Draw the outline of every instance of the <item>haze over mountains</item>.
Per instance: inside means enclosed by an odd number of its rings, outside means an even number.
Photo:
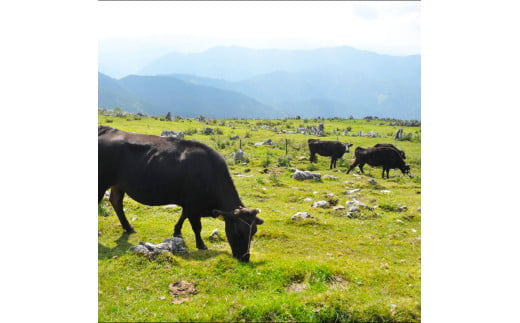
[[[110,70],[105,68],[100,57],[98,95],[100,108],[112,109],[117,106],[128,112],[141,112],[152,115],[164,115],[169,112],[173,115],[194,117],[200,114],[218,118],[273,118],[301,116],[305,118],[322,117],[350,117],[361,118],[367,116],[387,117],[402,119],[420,119],[420,55],[400,56],[382,55],[349,47],[324,48],[311,50],[281,50],[251,49],[240,47],[215,47],[199,53],[185,54],[171,52],[154,60],[150,59],[139,70],[133,65],[136,74],[117,79],[108,76]]]

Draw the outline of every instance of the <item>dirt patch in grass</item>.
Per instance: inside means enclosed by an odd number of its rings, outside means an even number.
[[[185,302],[194,299],[187,295],[193,295],[198,293],[198,291],[195,287],[195,284],[188,282],[184,280],[180,280],[173,283],[169,285],[169,289],[170,293],[173,297],[171,301],[172,304],[181,304]]]
[[[309,288],[307,283],[292,283],[287,289],[288,292],[290,293],[301,292]]]

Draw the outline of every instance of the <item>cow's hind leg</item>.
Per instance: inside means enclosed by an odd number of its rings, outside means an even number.
[[[132,226],[129,223],[124,213],[123,208],[123,204],[124,192],[120,188],[116,186],[112,186],[110,195],[109,199],[115,211],[124,230],[128,233],[134,233],[136,232]]]
[[[201,250],[206,250],[208,249],[204,243],[201,237],[201,228],[202,230],[201,220],[200,216],[197,216],[193,217],[188,217],[189,220],[196,238],[196,247]]]
[[[386,178],[389,179],[389,170],[391,169],[387,168],[383,168],[382,178],[384,179],[385,177],[385,170],[386,172]]]

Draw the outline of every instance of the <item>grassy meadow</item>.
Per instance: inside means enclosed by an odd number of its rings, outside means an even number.
[[[387,126],[388,121],[335,119],[323,120],[217,120],[206,123],[188,119],[167,121],[158,118],[126,116],[118,117],[100,114],[97,122],[126,131],[160,135],[163,130],[185,131],[185,138],[204,142],[226,156],[232,177],[243,202],[249,207],[262,209],[259,216],[264,220],[252,242],[250,263],[241,263],[233,258],[227,240],[214,242],[207,238],[215,228],[225,240],[224,222],[211,218],[202,218],[202,236],[209,250],[198,251],[189,221],[185,222],[182,231],[189,253],[184,255],[163,254],[151,259],[127,251],[141,241],[157,244],[172,236],[173,228],[181,213],[181,207],[170,209],[142,205],[125,196],[125,208],[127,217],[138,233],[130,235],[124,234],[115,213],[107,200],[102,200],[99,214],[98,263],[98,319],[103,322],[238,321],[264,321],[416,322],[421,320],[421,158],[420,127]],[[377,143],[392,143],[406,152],[406,162],[411,165],[411,177],[402,175],[400,170],[390,170],[390,179],[381,179],[382,168],[364,167],[365,174],[360,174],[357,168],[347,176],[346,170],[353,160],[355,148],[372,146]],[[318,136],[277,133],[265,126],[292,131],[301,126],[317,126],[323,122],[328,136],[318,138],[353,143],[351,150],[337,164],[337,169],[329,170],[330,158],[319,156],[316,164],[310,164],[307,140]],[[184,279],[194,284],[198,293],[179,301],[169,294],[168,284]],[[311,180],[299,181],[292,178],[291,167],[333,176],[317,182]],[[239,149],[239,140],[229,140],[234,135],[240,136],[242,147],[249,161],[246,165],[234,162],[231,153]],[[347,202],[356,199],[369,207],[349,216]],[[374,131],[380,133],[378,138],[341,135],[348,126],[353,133]],[[326,199],[330,204],[346,206],[343,210],[312,207],[312,202]],[[412,140],[394,142],[393,136],[399,128],[414,135]],[[313,218],[295,222],[290,218],[297,212],[309,212]],[[202,129],[212,127],[217,134],[204,136]],[[270,138],[275,145],[254,146]]]

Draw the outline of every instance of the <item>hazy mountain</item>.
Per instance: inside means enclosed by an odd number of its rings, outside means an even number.
[[[371,115],[382,117],[392,117],[404,119],[420,119],[420,81],[401,79],[372,78],[358,72],[343,70],[325,69],[291,73],[280,71],[256,76],[247,80],[232,82],[211,78],[198,77],[191,75],[169,75],[193,84],[205,85],[242,93],[259,101],[283,111],[285,116],[292,116],[299,115],[303,117],[319,116],[330,117],[336,116],[341,117],[355,116],[360,117]],[[420,80],[420,76],[416,75],[415,79]]]
[[[348,47],[325,48],[312,50],[262,50],[234,47],[217,47],[199,53],[187,54],[172,52],[153,61],[140,70],[139,74],[150,75],[146,77],[131,76],[118,80],[118,85],[122,87],[120,101],[131,101],[134,108],[141,107],[148,114],[165,114],[168,108],[192,115],[216,113],[228,117],[243,117],[242,113],[250,112],[244,117],[258,117],[303,116],[344,117],[353,116],[359,118],[369,115],[405,119],[420,119],[420,55],[393,56],[358,50]],[[116,99],[107,87],[99,90],[104,101]]]
[[[183,54],[172,52],[150,63],[140,70],[137,74],[144,75],[171,74],[189,74],[232,81],[248,79],[260,74],[266,74],[278,71],[297,72],[320,69],[350,70],[354,72],[359,72],[369,77],[388,78],[388,77],[405,78],[417,74],[420,70],[420,55],[398,56],[382,55],[367,51],[359,50],[345,46],[343,47],[323,48],[310,50],[253,49],[238,47],[215,47],[199,53]]]
[[[277,115],[281,114],[272,108],[240,93],[204,86],[191,84],[169,76],[141,76],[133,75],[117,80],[110,78],[99,72],[99,80],[98,105],[102,108],[111,109],[118,107],[126,111],[133,112],[139,111],[152,115],[165,115],[168,111],[173,115],[179,115],[187,117],[193,117],[201,115],[219,118],[233,117],[252,118],[268,118],[272,115]]]
[[[143,112],[150,108],[147,104],[143,102],[122,86],[119,81],[104,74],[98,72],[98,107],[108,109],[112,109],[116,107],[119,107],[128,112]]]

